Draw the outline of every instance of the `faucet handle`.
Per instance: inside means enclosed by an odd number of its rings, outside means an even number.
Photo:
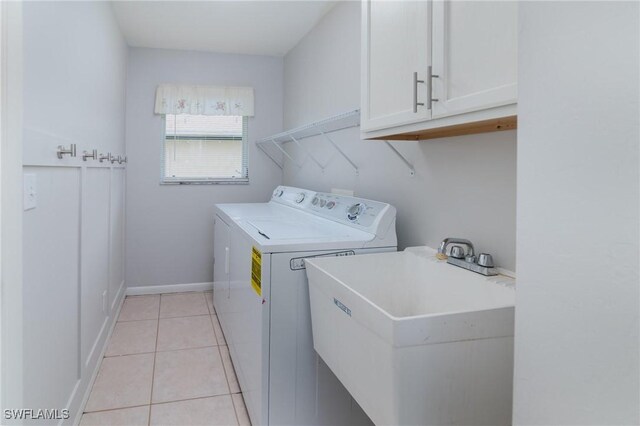
[[[481,253],[478,257],[478,265],[481,266],[489,268],[493,268],[494,266],[492,255],[485,253]]]
[[[464,248],[458,245],[454,245],[453,247],[452,245],[450,252],[450,256],[457,259],[463,259],[465,256]]]

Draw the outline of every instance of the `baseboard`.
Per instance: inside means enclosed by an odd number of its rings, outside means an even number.
[[[126,295],[130,296],[137,295],[145,295],[167,293],[189,292],[198,291],[211,291],[213,288],[213,282],[204,282],[202,283],[191,283],[167,285],[149,286],[140,286],[128,287],[126,290]]]

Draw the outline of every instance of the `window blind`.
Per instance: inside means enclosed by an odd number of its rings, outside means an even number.
[[[247,117],[235,116],[173,115],[169,114],[165,116],[165,130],[162,180],[166,183],[178,183],[235,182],[239,183],[248,181],[248,170]]]

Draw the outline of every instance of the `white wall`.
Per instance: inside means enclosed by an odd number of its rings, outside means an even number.
[[[155,49],[131,48],[129,56],[129,70],[127,86],[127,151],[129,162],[127,181],[127,254],[126,279],[128,287],[188,283],[211,282],[213,278],[213,207],[215,203],[268,201],[274,187],[281,183],[283,173],[252,144],[255,139],[282,131],[282,58],[259,56],[222,54]],[[249,161],[250,185],[160,185],[160,167],[163,138],[163,123],[161,117],[153,113],[156,86],[161,83],[173,83],[248,86],[255,87],[255,116],[249,119],[248,129],[250,142]]]
[[[124,154],[125,90],[127,48],[108,2],[24,2],[24,138],[23,153],[24,173],[36,175],[37,207],[23,213],[24,335],[24,408],[68,408],[75,416],[87,391],[124,291],[124,237],[124,167],[80,158],[82,151],[96,149],[104,153]],[[55,154],[57,145],[66,145],[77,144],[78,157],[59,160]]]
[[[443,238],[452,236],[470,238],[479,250],[493,254],[497,265],[511,269],[515,266],[516,132],[501,132],[418,142],[394,142],[395,146],[415,165],[416,175],[411,177],[406,167],[382,141],[360,141],[359,129],[350,129],[331,136],[361,169],[357,177],[347,162],[336,154],[328,143],[320,138],[306,139],[305,145],[324,162],[329,163],[324,173],[308,158],[301,169],[287,161],[284,177],[284,184],[324,191],[339,188],[353,189],[358,196],[389,202],[398,209],[398,235],[401,248],[425,244],[435,248]],[[360,2],[346,2],[335,7],[285,58],[285,127],[289,128],[358,108],[360,103]],[[305,156],[289,144],[291,152],[301,159]]]
[[[519,16],[518,231],[518,287],[516,315],[514,424],[592,424],[596,425],[635,424],[640,423],[640,383],[639,188],[639,148],[640,130],[639,85],[640,11],[638,2],[525,2],[520,5]]]

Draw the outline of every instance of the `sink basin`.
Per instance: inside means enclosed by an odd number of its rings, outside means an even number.
[[[507,425],[511,423],[515,281],[505,276],[485,277],[435,259],[435,250],[424,248],[411,248],[401,252],[339,257],[306,259],[309,286],[314,347],[324,361],[375,423],[381,425]]]

